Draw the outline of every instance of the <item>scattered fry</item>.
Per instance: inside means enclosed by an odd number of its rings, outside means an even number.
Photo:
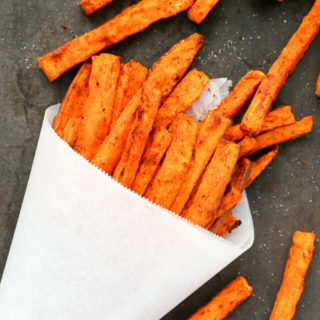
[[[239,157],[244,157],[248,155],[254,150],[257,148],[257,143],[255,138],[254,137],[246,136],[244,139],[239,142],[241,149]]]
[[[319,73],[316,83],[316,88],[315,92],[318,97],[320,97],[320,73]]]
[[[214,7],[219,1],[220,0],[196,0],[196,1],[189,10],[188,13],[188,18],[193,21],[199,24],[205,19],[208,14]]]
[[[210,231],[222,237],[223,236],[228,232],[232,231],[240,225],[241,225],[241,221],[236,219],[233,215],[231,211],[227,211],[219,218],[218,218],[214,224],[209,230]]]
[[[235,308],[251,296],[253,292],[253,288],[247,283],[246,279],[242,276],[238,276],[221,291],[207,304],[198,310],[195,314],[191,316],[188,320],[221,320],[226,318],[229,314],[233,312]]]
[[[82,9],[87,16],[88,16],[97,11],[111,2],[113,0],[81,0],[80,4]]]
[[[291,320],[294,316],[296,307],[304,288],[304,279],[311,260],[314,249],[314,244],[315,234],[306,232],[296,231],[293,236],[292,245],[290,249],[287,263],[285,269],[282,283],[277,295],[276,300],[269,320]]]

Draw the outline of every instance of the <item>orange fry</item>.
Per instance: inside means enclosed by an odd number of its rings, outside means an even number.
[[[320,97],[320,73],[319,73],[316,83],[316,88],[315,92],[318,97]]]
[[[133,123],[126,141],[124,149],[120,160],[115,169],[113,176],[114,179],[126,187],[130,189],[138,170],[140,160],[142,155],[158,109],[161,98],[161,91],[157,83],[153,81],[146,81],[143,87],[140,105],[137,110],[135,120]]]
[[[197,124],[189,117],[183,113],[179,113],[178,117],[176,133],[170,146],[166,154],[162,164],[152,180],[145,193],[145,197],[157,204],[167,209],[169,209],[173,202],[179,190],[189,166],[194,149],[197,133]]]
[[[108,54],[100,54],[102,55],[92,57],[92,69],[89,81],[89,95],[83,109],[82,119],[79,124],[78,137],[77,141],[75,145],[75,150],[90,161],[97,151],[109,131],[109,127],[111,122],[116,90],[116,86],[120,71],[120,58],[116,56]]]
[[[189,10],[188,13],[188,18],[193,21],[199,24],[205,19],[208,14],[215,6],[219,1],[220,0],[196,0],[196,1]]]
[[[151,134],[146,147],[143,155],[140,162],[139,168],[134,181],[131,187],[132,190],[141,195],[144,193],[149,184],[153,177],[160,162],[172,139],[172,135],[163,127],[155,128]]]
[[[213,225],[209,230],[210,231],[222,237],[223,236],[228,232],[230,232],[240,225],[241,225],[241,221],[236,219],[233,215],[231,211],[227,211],[219,218],[216,221]]]
[[[242,130],[241,129],[239,124],[237,124],[227,129],[223,137],[225,140],[232,141],[237,141],[242,139],[246,136],[246,132]]]
[[[233,312],[235,308],[251,296],[253,292],[253,288],[247,283],[246,279],[242,276],[238,276],[221,291],[208,303],[197,311],[194,315],[187,319],[190,320],[221,320],[226,318],[229,314]]]
[[[311,260],[314,249],[314,244],[315,234],[306,232],[296,231],[293,235],[292,247],[290,248],[288,260],[285,269],[283,279],[281,286],[277,294],[276,300],[269,320],[291,320],[294,316],[296,307],[304,288],[304,279]]]
[[[191,162],[190,168],[187,173],[180,190],[175,200],[170,209],[172,211],[179,215],[187,202],[190,195],[201,175],[205,169],[226,129],[230,124],[231,120],[218,116],[216,112],[211,110],[202,125],[198,135],[193,158]]]
[[[221,141],[218,146],[215,153],[207,167],[200,182],[198,187],[193,196],[188,202],[185,209],[181,212],[183,216],[195,224],[205,227],[212,221],[214,212],[216,211],[219,206],[232,175],[239,156],[240,146],[232,142]]]
[[[241,129],[256,135],[261,131],[266,115],[290,73],[292,73],[296,65],[302,57],[317,34],[318,34],[320,26],[320,0],[316,0],[311,10],[305,17],[297,30],[293,35],[286,46],[282,51],[280,55],[270,68],[266,78],[262,81],[248,109],[241,122]]]
[[[257,148],[257,143],[255,138],[254,137],[246,136],[244,139],[239,142],[239,144],[241,148],[240,154],[239,156],[240,158],[248,155],[254,150]]]
[[[82,9],[87,16],[88,16],[97,11],[111,2],[113,0],[81,0],[80,4]]]
[[[230,184],[230,186],[236,189],[241,193],[243,192],[246,186],[252,170],[252,164],[250,160],[246,158],[242,157],[237,163],[234,174],[233,175]]]
[[[251,70],[243,77],[242,77],[231,93],[225,98],[221,102],[217,110],[219,114],[225,117],[229,118],[233,118],[240,110],[251,97],[260,83],[265,78],[265,74],[263,72],[255,70]]]
[[[178,113],[182,111],[186,111],[199,97],[203,91],[210,79],[202,72],[194,68],[184,77],[171,94],[165,101],[158,111],[154,125],[154,127],[162,126],[167,127],[175,118]]]
[[[42,57],[38,58],[39,65],[51,82],[71,68],[80,63],[87,60],[93,55],[110,46],[121,41],[127,37],[143,30],[156,21],[173,16],[189,8],[192,4],[194,0],[164,0],[160,1],[156,0],[141,0],[141,1],[125,9],[119,14],[99,27],[81,36],[74,39],[52,52]]]
[[[52,126],[56,133],[65,141],[72,147],[77,138],[78,128],[81,118],[83,110],[83,107],[88,97],[89,91],[89,80],[91,69],[91,63],[84,63],[79,70],[76,76],[72,82],[66,94],[57,114],[54,119]]]

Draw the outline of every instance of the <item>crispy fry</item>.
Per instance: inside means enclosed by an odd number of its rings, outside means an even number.
[[[212,221],[213,214],[219,206],[232,175],[239,156],[240,146],[232,142],[221,141],[218,146],[214,155],[208,165],[199,184],[199,186],[192,198],[190,198],[185,208],[182,212],[183,216],[195,224],[205,227]]]
[[[119,160],[120,160],[123,149],[132,124],[135,118],[135,113],[140,104],[142,89],[139,89],[138,91],[130,101],[118,119],[108,135],[103,142],[98,151],[94,157],[92,163],[107,173],[112,174],[115,167]]]
[[[231,211],[227,211],[219,218],[214,223],[209,230],[210,231],[216,234],[221,237],[225,235],[227,232],[231,232],[232,231],[240,225],[241,225],[241,221],[236,219],[233,215]]]
[[[189,10],[188,13],[188,18],[193,21],[199,24],[204,20],[209,13],[215,6],[219,1],[220,0],[196,0],[196,1]]]
[[[264,155],[254,162],[252,162],[252,168],[248,179],[246,183],[246,188],[259,176],[264,169],[268,166],[278,153],[279,147],[277,144],[271,151]]]
[[[231,120],[218,116],[214,110],[210,111],[203,124],[199,132],[195,148],[195,152],[189,169],[177,196],[173,204],[170,209],[179,215],[186,204],[193,189],[202,173],[205,169],[226,129],[230,124]]]
[[[233,175],[230,184],[230,186],[236,189],[241,193],[243,192],[246,186],[252,170],[252,164],[250,160],[244,157],[237,162],[237,163],[234,174]]]
[[[292,245],[290,249],[287,263],[285,269],[282,283],[277,295],[276,300],[269,320],[289,320],[293,318],[295,313],[296,307],[304,288],[304,279],[311,260],[314,249],[314,244],[315,234],[305,232],[295,231],[293,237]]]
[[[262,81],[248,109],[241,122],[241,129],[256,135],[260,132],[264,122],[265,117],[290,73],[293,71],[296,65],[302,57],[317,34],[318,34],[320,26],[320,0],[316,0],[311,10],[303,20],[298,29],[293,35],[286,46],[282,51],[278,59],[274,62],[269,71],[266,78]]]
[[[52,52],[42,57],[38,58],[39,65],[51,82],[62,74],[74,66],[88,59],[93,55],[106,48],[114,44],[119,42],[127,37],[143,30],[156,21],[173,16],[189,8],[192,4],[194,0],[179,0],[175,1],[169,0],[143,0],[129,7],[124,10],[118,15],[101,26],[81,36],[74,39]]]
[[[245,104],[251,97],[260,83],[265,78],[265,74],[263,72],[255,70],[251,70],[243,77],[242,77],[231,93],[225,98],[221,102],[217,110],[219,114],[225,117],[231,118],[235,116]]]
[[[315,93],[319,98],[320,96],[320,73],[319,73],[316,83],[316,88]]]
[[[111,2],[113,0],[81,0],[80,4],[82,9],[87,16],[88,16],[97,11]]]
[[[194,151],[197,133],[197,124],[189,117],[183,113],[179,113],[178,117],[176,133],[170,146],[166,154],[162,164],[152,180],[145,193],[145,197],[157,204],[165,208],[169,209],[173,202],[180,188],[186,173],[189,167],[192,155]]]
[[[167,98],[173,89],[183,76],[188,68],[192,62],[195,56],[201,47],[203,42],[203,36],[197,33],[195,33],[183,40],[182,40],[176,44],[167,52],[155,63],[150,71],[148,76],[148,80],[157,80],[162,88],[163,94],[163,100]]]
[[[227,129],[223,137],[225,140],[232,141],[238,141],[242,139],[246,136],[246,132],[242,130],[241,129],[239,124],[237,124]]]
[[[238,276],[221,291],[208,303],[197,311],[194,315],[187,319],[190,320],[221,320],[226,318],[229,314],[233,312],[235,308],[251,296],[253,292],[253,288],[247,283],[246,279],[242,276]]]
[[[143,87],[140,105],[137,110],[135,120],[132,125],[128,136],[126,142],[121,158],[114,171],[113,178],[126,187],[130,189],[138,170],[140,160],[142,155],[158,109],[161,99],[161,91],[158,84],[154,81],[146,81]]]
[[[241,148],[240,154],[239,156],[240,158],[248,155],[254,150],[257,148],[257,143],[255,138],[254,137],[246,136],[244,139],[239,142],[239,144]]]
[[[75,150],[90,161],[97,151],[109,131],[109,127],[111,122],[116,90],[116,86],[120,71],[120,58],[116,56],[108,54],[100,54],[102,55],[92,57],[92,69],[89,81],[89,95],[83,109],[82,120],[80,121],[78,133],[78,138],[75,145]]]
[[[57,114],[54,119],[52,126],[56,133],[64,140],[70,145],[73,146],[77,138],[78,127],[82,114],[84,105],[88,97],[89,91],[89,80],[91,69],[91,63],[84,63],[79,70],[76,76],[72,82],[66,94]]]
[[[276,128],[272,130],[262,134],[256,137],[257,146],[249,153],[252,154],[262,149],[270,147],[277,144],[283,143],[283,142],[295,139],[307,134],[312,130],[313,122],[313,116],[308,116],[297,122],[291,125]]]
[[[148,70],[140,64],[132,60],[131,61],[121,66],[121,70],[117,86],[116,93],[114,108],[112,119],[111,128],[116,121],[127,104],[138,90],[139,90],[146,78]]]
[[[155,128],[150,136],[146,147],[140,162],[139,168],[134,181],[132,185],[131,189],[142,196],[148,186],[154,175],[158,166],[166,151],[172,139],[172,135],[163,127]]]
[[[186,111],[198,98],[201,94],[208,83],[209,79],[204,73],[194,68],[184,77],[171,94],[165,101],[161,107],[158,111],[155,121],[154,126],[155,127],[163,126],[166,127],[173,121],[178,113],[182,111]]]

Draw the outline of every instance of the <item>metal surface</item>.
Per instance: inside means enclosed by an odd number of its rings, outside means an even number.
[[[162,319],[169,320],[185,319],[220,290],[238,274],[244,275],[255,290],[253,297],[238,308],[228,319],[267,319],[280,285],[292,235],[295,230],[314,231],[317,235],[315,253],[306,278],[306,286],[298,306],[295,319],[319,319],[320,291],[320,259],[319,255],[320,211],[319,183],[320,141],[320,103],[314,94],[314,87],[320,63],[320,40],[316,39],[281,92],[275,106],[291,104],[297,120],[306,115],[314,115],[315,124],[312,134],[298,140],[281,145],[278,156],[258,180],[247,190],[255,224],[256,239],[253,248],[211,280]],[[0,30],[0,177],[0,275],[3,270],[29,174],[45,108],[61,100],[76,71],[72,69],[52,84],[37,67],[36,57],[51,51],[76,35],[80,35],[103,23],[127,6],[138,1],[117,0],[89,18],[83,14],[76,1],[0,0],[1,13]],[[282,4],[275,0],[222,0],[199,27],[189,21],[184,13],[172,18],[156,23],[143,32],[133,36],[108,50],[123,57],[123,62],[133,58],[148,67],[176,42],[197,30],[205,36],[204,45],[193,64],[213,77],[227,76],[236,83],[250,68],[260,69],[266,72],[312,5],[312,0],[285,0]]]

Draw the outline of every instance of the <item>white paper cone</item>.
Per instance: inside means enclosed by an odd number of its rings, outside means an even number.
[[[55,134],[50,126],[59,106],[53,106],[46,111],[35,157],[20,215],[0,288],[0,320],[104,320],[159,319],[251,246],[253,242],[254,234],[249,206],[245,196],[234,213],[243,223],[226,240],[218,237],[149,202],[123,187],[88,162],[75,152]]]

